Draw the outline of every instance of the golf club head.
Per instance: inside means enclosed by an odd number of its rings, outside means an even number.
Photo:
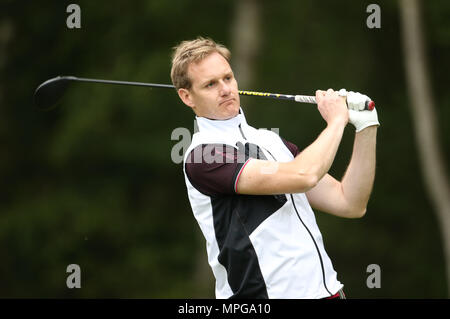
[[[70,81],[76,80],[76,78],[71,76],[59,76],[48,80],[39,85],[34,94],[34,100],[36,107],[40,110],[44,111],[48,111],[56,107],[58,103],[64,94],[68,86]]]

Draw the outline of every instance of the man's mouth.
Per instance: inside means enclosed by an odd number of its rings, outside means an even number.
[[[221,105],[228,104],[228,102],[231,102],[235,100],[234,98],[230,98],[228,99],[227,99],[219,103],[221,104],[218,105]]]

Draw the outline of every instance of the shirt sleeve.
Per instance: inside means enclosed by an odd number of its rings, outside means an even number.
[[[295,158],[300,152],[300,151],[297,145],[286,140],[282,138],[281,138],[284,143],[289,150],[290,150],[294,157]]]
[[[193,149],[187,157],[185,164],[185,168],[188,179],[195,188],[202,193],[209,196],[215,196],[236,194],[236,185],[241,172],[250,158],[244,154],[238,149],[229,145],[219,144],[202,144]]]

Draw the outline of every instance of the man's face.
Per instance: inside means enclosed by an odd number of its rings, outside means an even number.
[[[227,60],[216,51],[197,63],[190,64],[188,68],[188,75],[192,83],[191,89],[179,89],[178,94],[185,104],[191,107],[197,116],[204,117],[211,119],[223,120],[231,118],[239,114],[240,102],[237,83],[232,70]]]

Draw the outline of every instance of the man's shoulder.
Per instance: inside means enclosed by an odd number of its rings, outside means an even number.
[[[238,150],[237,146],[230,145],[221,143],[207,143],[203,144],[199,144],[189,149],[188,150],[184,160],[184,164],[208,164],[217,163],[221,164],[224,163],[233,162],[236,158]]]
[[[210,134],[203,132],[196,132],[193,136],[190,144],[186,150],[185,154],[184,161],[188,158],[195,148],[197,150],[206,146],[209,147],[214,147],[219,146],[226,145],[230,147],[234,147],[234,143],[227,137],[214,134]]]

